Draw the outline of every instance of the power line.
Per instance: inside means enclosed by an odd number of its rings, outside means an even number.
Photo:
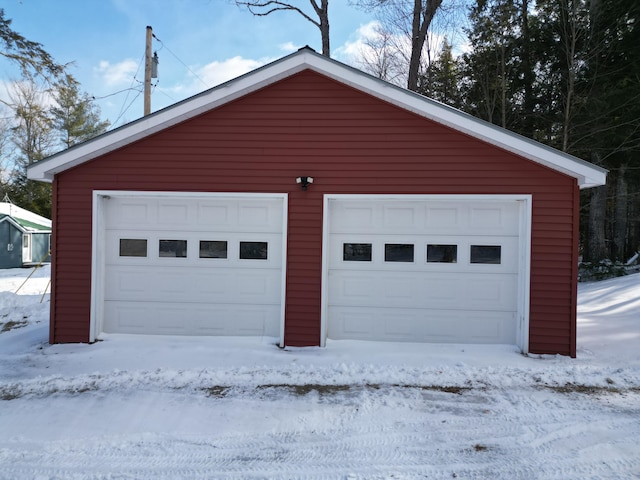
[[[112,123],[112,127],[115,128],[118,122],[124,115],[132,105],[142,93],[142,90],[137,90],[138,94],[134,97],[128,105],[124,109],[124,104],[116,120]]]
[[[98,97],[94,96],[91,97],[92,100],[100,100],[111,97],[124,92],[134,90],[138,91],[138,88],[134,88],[133,87],[129,88],[123,89],[113,93]]]
[[[162,48],[166,48],[173,57],[178,61],[196,78],[208,89],[210,86],[188,66],[185,62],[184,62],[173,52],[167,47],[165,43],[161,40],[154,34],[152,34],[155,39],[161,44]]]
[[[134,83],[137,79],[136,78],[140,70],[141,65],[144,61],[145,57],[144,53],[139,61],[137,69],[131,82],[131,84],[128,90],[127,95],[124,100],[119,113],[118,114],[116,121],[114,121],[112,125],[116,124],[128,109],[131,105],[131,103],[125,108],[126,103],[129,97],[130,90],[137,90],[133,87]],[[138,94],[134,99],[134,100],[142,93],[138,90]]]
[[[177,100],[172,97],[162,89],[161,89],[156,90],[160,93],[161,93],[171,100],[173,103],[177,103]],[[155,92],[158,85],[158,83],[157,82],[154,86],[154,90],[153,91]]]
[[[135,82],[142,84],[144,84],[137,79],[142,64],[145,60],[145,54],[143,54],[136,71],[132,79],[130,87],[101,97],[93,97],[94,100],[100,100],[106,98],[125,92],[128,92],[124,99],[116,120],[111,124],[114,129],[117,124],[130,108],[137,99],[144,91],[138,87],[134,87]],[[161,44],[160,50],[165,49],[195,77],[203,84],[205,88],[209,88],[209,85],[183,61],[161,40],[156,35],[152,33],[153,38]],[[177,101],[160,88],[158,91],[175,103]],[[133,91],[137,92],[134,98],[129,102],[130,93]],[[159,82],[153,85],[154,93]]]

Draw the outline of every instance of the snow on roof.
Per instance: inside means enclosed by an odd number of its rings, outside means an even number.
[[[581,189],[605,184],[607,170],[578,158],[501,128],[431,99],[381,80],[357,69],[319,54],[306,47],[290,55],[180,102],[61,152],[28,167],[28,179],[50,182],[59,173],[213,109],[300,72],[304,70],[311,70],[433,121],[447,126],[577,179]]]
[[[50,231],[52,227],[52,221],[46,218],[8,202],[0,202],[0,215],[10,217],[26,231]]]

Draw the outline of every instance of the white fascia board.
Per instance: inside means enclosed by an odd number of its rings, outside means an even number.
[[[291,56],[225,83],[150,115],[52,156],[45,160],[34,164],[27,168],[28,179],[51,182],[56,174],[127,145],[225,104],[303,70],[307,68],[303,57]]]
[[[0,223],[5,222],[12,224],[12,225],[22,233],[30,233],[30,232],[19,224],[12,218],[8,216],[6,216],[1,219],[0,218]]]
[[[303,48],[297,52],[204,92],[139,120],[53,156],[28,168],[28,178],[43,181],[52,181],[55,174],[109,152],[241,97],[306,69],[310,69],[349,86],[423,117],[464,133],[575,178],[581,188],[604,185],[607,171],[599,167],[481,120],[448,106],[376,78],[354,68],[327,58],[307,48]]]
[[[9,216],[6,216],[0,219],[0,223],[7,222],[11,224],[23,234],[29,233],[38,234],[51,234],[52,232],[50,225],[48,230],[44,230],[27,227],[21,225],[13,218]]]
[[[577,179],[580,188],[585,188],[604,185],[606,181],[607,170],[583,160],[484,121],[449,106],[371,76],[353,68],[334,62],[311,62],[311,64],[317,64],[316,71],[345,84],[428,119],[456,130],[560,172]]]

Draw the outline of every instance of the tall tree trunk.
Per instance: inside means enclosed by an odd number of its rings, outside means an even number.
[[[626,177],[626,165],[622,164],[619,169],[616,181],[616,188],[614,214],[613,247],[613,258],[624,261],[628,252],[626,248],[627,243],[628,221],[628,191]]]
[[[245,7],[255,16],[266,16],[279,11],[292,11],[297,13],[317,27],[321,31],[322,53],[325,56],[330,57],[329,24],[328,9],[329,0],[308,0],[315,13],[316,17],[305,12],[302,7],[295,4],[295,2],[288,2],[281,0],[235,0],[235,4],[241,7]]]
[[[635,194],[631,198],[629,204],[629,214],[628,218],[629,220],[628,249],[629,249],[627,253],[631,256],[640,250],[640,195]],[[640,189],[637,180],[632,187],[632,192],[640,192]]]
[[[321,0],[321,5],[318,5],[315,0],[311,0],[313,1],[311,3],[318,16],[319,23],[318,26],[320,30],[321,34],[322,46],[322,54],[327,57],[330,57],[330,44],[328,6],[328,0]]]
[[[529,0],[522,0],[521,6],[522,54],[522,69],[524,84],[524,89],[523,110],[524,115],[521,133],[530,138],[534,138],[534,126],[533,117],[536,101],[534,97],[533,88],[535,81],[535,74],[532,66],[531,49],[531,35],[529,25]]]
[[[577,15],[575,3],[562,0],[560,9],[562,16],[562,41],[566,64],[566,77],[565,82],[563,122],[562,139],[562,151],[568,152],[570,136],[570,131],[572,127],[574,100],[575,95],[576,69],[579,68],[579,60],[577,57],[578,49],[577,44],[578,40],[578,36],[583,34],[577,24]]]
[[[596,187],[590,189],[591,194],[590,199],[588,223],[588,234],[584,256],[584,261],[596,262],[607,258],[608,254],[606,245],[605,232],[607,185]]]
[[[424,37],[421,37],[421,30],[422,0],[414,0],[414,4],[412,16],[412,36],[411,40],[412,44],[410,57],[407,87],[409,90],[416,91],[418,82],[418,74],[422,48],[424,44]]]
[[[411,50],[408,75],[407,88],[412,91],[417,91],[418,85],[418,78],[423,49],[429,27],[435,15],[443,0],[426,0],[425,4],[423,9],[423,0],[414,0],[412,16],[412,27]]]
[[[507,91],[509,87],[507,78],[506,69],[506,48],[505,44],[506,40],[502,40],[500,47],[499,61],[500,69],[500,92],[501,100],[500,98],[501,108],[501,125],[503,128],[507,128]]]

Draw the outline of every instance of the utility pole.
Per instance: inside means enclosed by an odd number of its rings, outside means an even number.
[[[151,26],[147,26],[146,29],[145,61],[144,91],[144,116],[149,115],[151,111],[151,87],[152,65],[152,37],[153,35]]]

